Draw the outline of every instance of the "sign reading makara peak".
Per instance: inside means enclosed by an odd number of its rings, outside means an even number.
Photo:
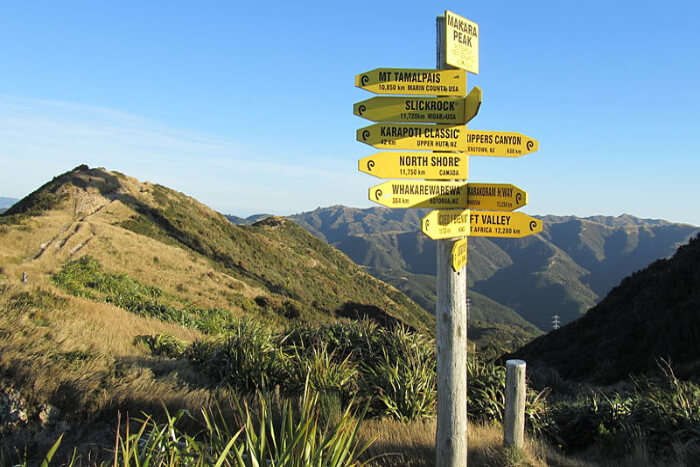
[[[460,179],[466,179],[468,175],[468,157],[462,153],[440,153],[420,152],[384,151],[358,160],[359,171],[381,178],[447,180]]]
[[[354,104],[353,111],[355,115],[377,122],[429,122],[449,124],[465,124],[477,115],[482,99],[482,93],[479,87],[474,87],[466,97],[410,97],[384,96],[374,97]]]
[[[410,95],[466,96],[466,71],[460,70],[406,69],[400,68],[378,68],[355,76],[355,86],[377,94]]]
[[[479,74],[479,28],[477,24],[446,9],[444,14],[445,22],[445,36],[443,39],[445,43],[445,62],[448,64],[475,74]]]

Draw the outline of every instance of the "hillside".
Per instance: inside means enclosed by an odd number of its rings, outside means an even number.
[[[523,319],[543,330],[550,330],[552,315],[558,314],[563,324],[574,320],[595,304],[627,275],[644,267],[656,259],[672,255],[677,247],[699,231],[698,227],[624,215],[616,217],[595,216],[588,218],[569,216],[543,216],[544,230],[541,234],[516,240],[512,239],[472,238],[470,244],[468,270],[469,292],[474,301],[472,313],[486,321],[522,326]],[[429,211],[424,209],[405,210],[380,208],[358,209],[341,206],[333,206],[291,216],[300,225],[344,252],[357,263],[366,266],[369,272],[395,285],[428,310],[434,309],[434,285],[430,286],[435,269],[435,243],[419,232],[420,219]]]
[[[659,358],[670,361],[679,376],[697,378],[700,365],[700,312],[700,235],[679,248],[673,258],[660,260],[626,278],[597,305],[576,321],[535,340],[514,354],[514,358],[522,358],[535,365],[544,365],[555,368],[563,378],[608,384],[623,380],[630,374],[642,374],[656,370]]]
[[[221,215],[185,195],[156,184],[143,183],[119,173],[82,166],[55,178],[16,204],[1,217],[3,241],[0,247],[0,261],[7,277],[15,280],[25,272],[32,278],[49,279],[52,273],[69,261],[88,255],[98,261],[109,273],[126,273],[146,285],[159,287],[176,302],[196,302],[197,306],[229,309],[234,314],[259,314],[282,324],[289,317],[311,322],[332,322],[341,316],[374,315],[380,320],[399,320],[414,328],[432,331],[432,317],[397,290],[369,276],[341,253],[309,234],[294,223],[281,218],[267,218],[248,226],[234,226]]]
[[[16,202],[18,201],[17,199],[13,198],[4,197],[0,197],[0,215],[4,212]]]

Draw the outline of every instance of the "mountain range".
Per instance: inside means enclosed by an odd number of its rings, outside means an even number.
[[[519,239],[506,239],[475,237],[469,239],[468,280],[472,319],[527,328],[533,325],[542,330],[551,330],[553,315],[558,315],[562,324],[570,322],[595,305],[626,276],[646,266],[653,261],[672,255],[677,248],[700,230],[697,226],[650,219],[641,219],[627,214],[615,217],[597,216],[582,218],[571,216],[536,216],[544,221],[543,233]],[[351,208],[343,206],[333,206],[290,216],[300,225],[343,252],[373,275],[392,284],[407,294],[427,310],[433,310],[435,302],[436,243],[420,233],[420,219],[430,211],[423,209]]]

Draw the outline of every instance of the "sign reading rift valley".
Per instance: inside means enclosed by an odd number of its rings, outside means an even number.
[[[465,124],[477,115],[482,99],[482,93],[479,87],[474,87],[467,97],[374,97],[354,104],[353,111],[355,115],[377,122],[429,122],[449,124]]]
[[[437,208],[485,209],[500,211],[512,211],[527,204],[527,193],[511,184],[492,184],[449,182],[405,181],[389,181],[373,187],[369,189],[369,200],[388,207],[397,208],[414,208],[418,207]]]
[[[543,222],[540,220],[519,212],[509,213],[486,211],[472,211],[469,220],[470,236],[509,238],[520,238],[529,235],[541,232],[543,228]]]
[[[468,179],[468,157],[462,153],[398,152],[385,151],[358,160],[359,171],[381,178],[450,180],[455,179]]]
[[[398,68],[378,68],[355,76],[355,86],[377,94],[424,95],[455,96],[466,96],[466,71],[459,70],[408,69]]]

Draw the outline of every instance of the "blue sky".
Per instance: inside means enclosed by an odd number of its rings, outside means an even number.
[[[469,126],[476,129],[520,132],[538,139],[541,151],[518,159],[471,157],[470,181],[512,183],[528,191],[530,204],[521,210],[531,214],[618,215],[622,213],[700,225],[697,140],[700,135],[700,36],[697,31],[700,8],[696,2],[591,1],[583,2],[495,2],[343,2],[4,2],[0,31],[0,196],[22,197],[56,175],[83,163],[115,170],[180,190],[220,211],[243,216],[261,212],[290,214],[336,204],[368,208],[367,188],[383,181],[357,171],[357,160],[376,151],[354,140],[355,130],[372,123],[352,115],[352,104],[373,95],[353,87],[354,75],[379,67],[433,68],[435,61],[435,17],[447,9],[471,19],[480,26],[480,75],[469,75],[469,86],[479,85],[485,94],[481,111]]]

